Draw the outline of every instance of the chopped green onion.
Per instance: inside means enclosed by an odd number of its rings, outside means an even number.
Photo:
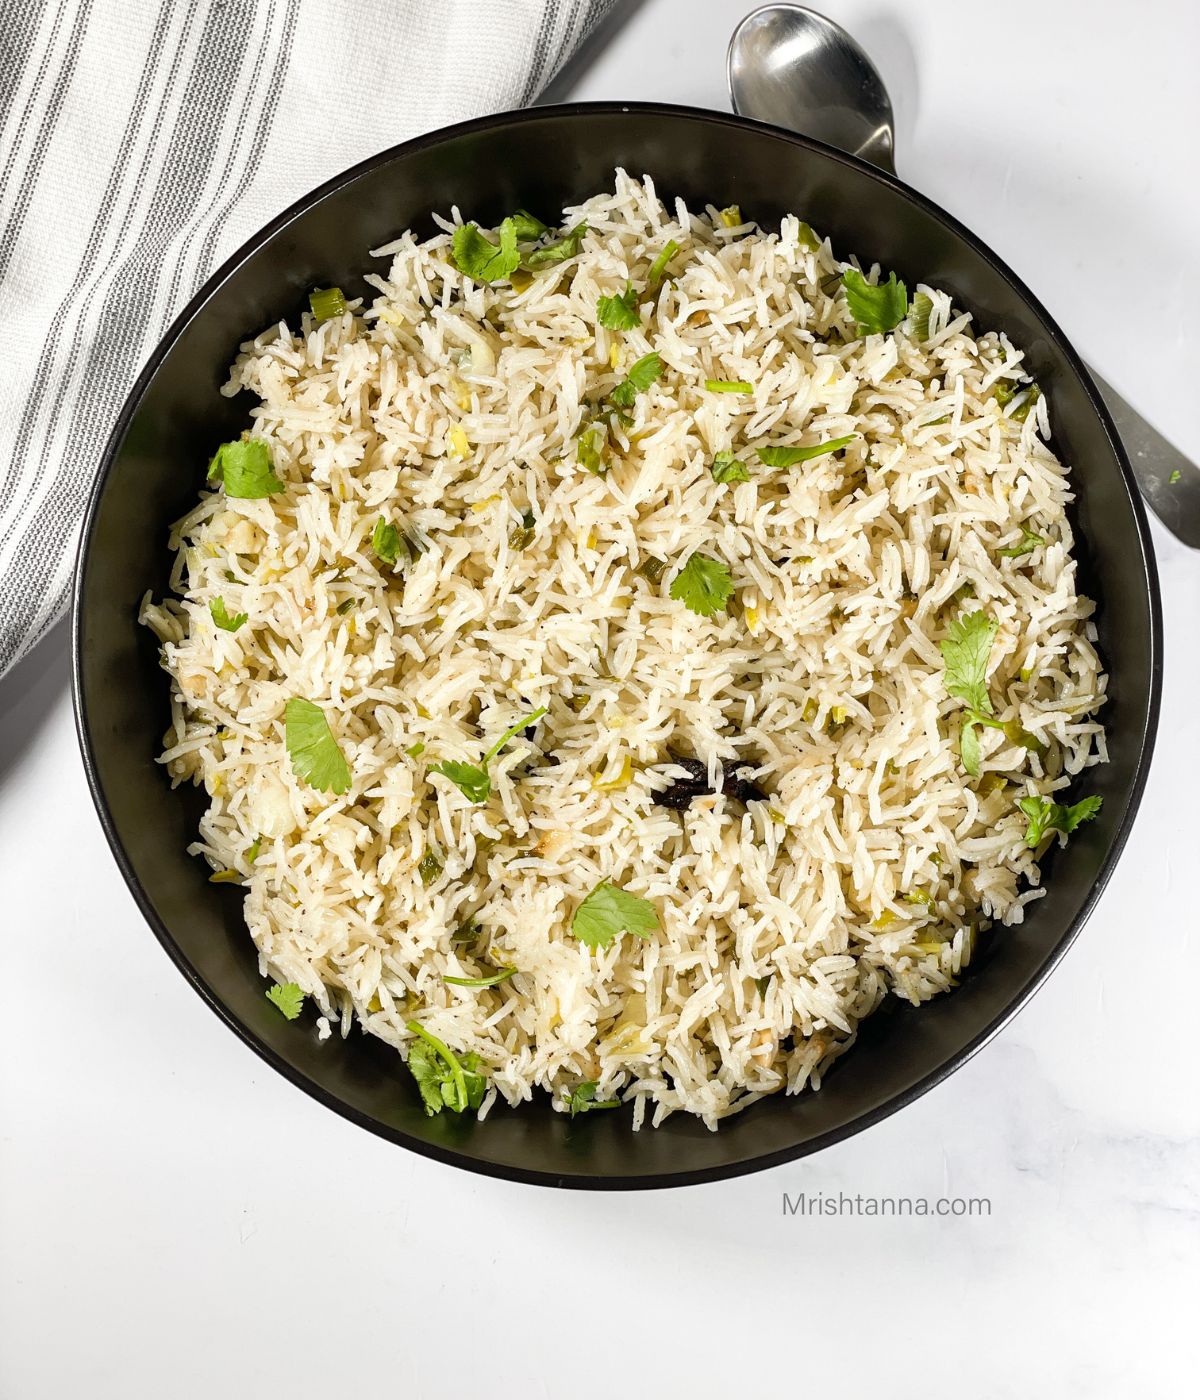
[[[728,228],[740,227],[744,222],[740,208],[736,203],[720,210],[719,217],[722,224]]]
[[[928,339],[930,317],[933,307],[932,299],[925,293],[919,292],[914,295],[909,314],[909,329],[913,338],[919,341],[924,341]]]
[[[426,746],[423,741],[417,741],[405,750],[406,755],[414,759],[418,758],[425,750]]]
[[[579,465],[593,475],[604,476],[609,468],[604,451],[608,438],[608,428],[603,422],[593,421],[579,431],[576,437],[576,452]]]
[[[336,607],[336,613],[343,616],[349,613],[355,607],[357,600],[354,598],[348,598]]]
[[[531,511],[525,511],[522,516],[521,523],[513,526],[508,538],[508,543],[511,548],[517,551],[524,551],[535,537],[535,517]]]
[[[661,579],[667,567],[666,562],[654,557],[647,557],[635,572],[652,584],[657,584]]]
[[[427,887],[435,881],[442,872],[443,868],[443,863],[436,853],[429,849],[421,859],[418,866],[418,872],[423,885]]]
[[[754,390],[753,385],[747,381],[736,381],[705,379],[705,389],[710,392],[719,393],[746,394],[752,394]]]
[[[1030,383],[1024,397],[1013,409],[1009,416],[1013,421],[1024,422],[1033,408],[1041,397],[1040,387],[1035,383]]]
[[[647,280],[648,286],[651,290],[655,289],[662,278],[668,264],[679,250],[679,244],[674,240],[669,240],[650,266]]]
[[[315,319],[319,323],[342,316],[347,310],[345,298],[340,288],[335,286],[324,289],[315,289],[309,293],[310,308]]]

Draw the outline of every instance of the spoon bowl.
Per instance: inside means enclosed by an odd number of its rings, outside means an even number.
[[[813,136],[894,174],[894,120],[891,102],[881,76],[857,42],[834,21],[797,4],[768,4],[747,15],[732,35],[727,56],[727,75],[734,112]]]

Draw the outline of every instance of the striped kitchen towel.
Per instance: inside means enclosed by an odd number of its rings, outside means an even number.
[[[169,323],[212,270],[255,230],[310,188],[378,150],[436,126],[531,102],[614,0],[90,0],[0,0],[0,674],[10,667],[54,622],[66,605],[80,517],[111,425],[138,370]]]

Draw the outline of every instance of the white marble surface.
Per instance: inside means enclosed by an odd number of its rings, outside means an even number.
[[[865,1393],[864,1375],[879,1373],[889,1396],[1122,1396],[1133,1382],[1189,1383],[1200,1253],[1200,1056],[1189,994],[1200,978],[1196,911],[1200,560],[1155,529],[1166,607],[1167,676],[1160,744],[1142,812],[1119,870],[1083,937],[1038,997],[994,1043],[945,1084],[885,1124],[813,1159],[727,1184],[629,1197],[555,1193],[469,1176],[404,1153],[337,1118],[275,1076],[225,1030],[178,976],[147,931],[107,854],[85,787],[70,720],[64,630],[0,685],[0,1398],[361,1395],[605,1397],[650,1387],[665,1395]],[[1190,0],[957,3],[953,0],[826,0],[827,8],[873,50],[898,103],[901,173],[976,229],[1026,278],[1097,367],[1195,455],[1200,194],[1194,151],[1200,21]],[[748,0],[645,0],[572,89],[579,98],[660,98],[723,107],[723,45]],[[992,1217],[971,1221],[782,1218],[782,1192],[989,1196]]]

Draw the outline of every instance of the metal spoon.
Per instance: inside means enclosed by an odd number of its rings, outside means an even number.
[[[767,4],[745,16],[732,35],[727,56],[727,76],[734,112],[811,136],[894,174],[894,118],[886,86],[866,53],[846,31],[828,18],[796,4]],[[1118,429],[1142,493],[1163,524],[1188,545],[1200,549],[1200,469],[1146,421],[1121,395],[1092,370],[1091,374]]]

